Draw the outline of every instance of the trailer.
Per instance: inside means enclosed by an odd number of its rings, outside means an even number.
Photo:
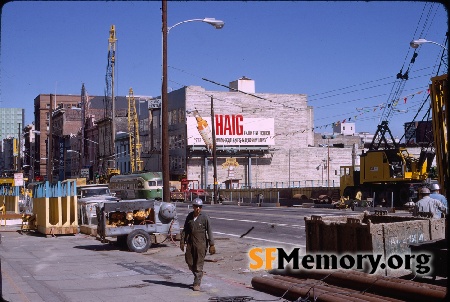
[[[107,237],[116,237],[119,244],[126,244],[129,250],[134,252],[141,253],[145,252],[154,244],[160,243],[164,241],[168,238],[173,238],[180,233],[180,227],[177,216],[176,207],[173,203],[169,203],[156,200],[137,199],[117,202],[103,202],[98,205],[98,220],[97,235],[99,240],[103,242],[107,242]]]

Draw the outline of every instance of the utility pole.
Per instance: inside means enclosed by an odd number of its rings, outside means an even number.
[[[330,153],[329,138],[327,138],[327,146],[328,150],[327,161],[327,171],[328,177],[327,181],[328,193],[326,194],[330,195]]]
[[[54,102],[55,95],[51,94],[50,93],[50,98],[49,119],[49,130],[47,134],[47,166],[46,164],[47,172],[47,179],[51,184],[53,180],[52,174],[53,172],[53,151],[52,132],[53,134],[52,116],[54,108],[53,104]]]
[[[214,109],[213,96],[211,96],[211,117],[212,137],[212,146],[213,166],[213,188],[214,192],[213,199],[211,202],[213,204],[218,202],[217,193],[218,195],[217,184],[218,186],[217,179],[217,164],[216,147],[216,143],[215,122],[215,118]]]
[[[162,142],[161,146],[162,164],[163,188],[163,200],[169,202],[170,200],[170,187],[169,182],[170,178],[169,167],[169,145],[168,122],[168,74],[167,65],[168,61],[167,56],[167,37],[168,33],[167,20],[167,0],[162,0],[162,62],[162,74],[163,72],[162,81],[162,101],[161,105],[162,115],[161,128],[162,136],[161,138]]]
[[[86,98],[86,92],[85,88],[84,83],[82,83],[81,94],[81,151],[81,162],[80,164],[82,169],[85,165],[85,138],[85,120],[86,114],[85,110]]]
[[[18,132],[18,148],[17,165],[17,172],[20,172],[21,170],[21,154],[20,156],[21,148],[21,123],[19,123]]]

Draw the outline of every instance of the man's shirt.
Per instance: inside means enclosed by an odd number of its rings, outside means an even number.
[[[418,215],[418,212],[425,212],[433,214],[433,218],[441,218],[441,211],[446,213],[447,209],[439,200],[434,199],[429,196],[425,196],[416,203],[415,208],[415,215]]]

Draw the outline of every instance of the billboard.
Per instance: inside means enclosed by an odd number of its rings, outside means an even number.
[[[239,114],[234,115],[220,114],[215,114],[215,124],[216,146],[266,146],[275,144],[274,135],[274,118],[247,118],[243,115]],[[211,126],[211,117],[201,117],[197,115],[194,117],[187,117],[187,144],[191,146],[204,146],[210,149],[210,142],[212,141]]]
[[[415,122],[409,122],[404,124],[405,132],[405,142],[408,144],[431,144],[434,140],[431,121],[417,121]]]

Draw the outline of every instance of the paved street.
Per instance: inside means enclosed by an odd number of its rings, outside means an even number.
[[[250,296],[256,299],[272,299],[277,298],[251,289],[251,278],[266,275],[265,271],[249,271],[247,251],[255,246],[277,245],[304,246],[304,216],[312,214],[344,214],[344,212],[326,209],[270,208],[243,207],[228,205],[204,205],[204,211],[210,215],[216,240],[217,254],[206,256],[205,275],[200,293],[191,291],[192,275],[185,264],[183,254],[178,247],[178,242],[169,242],[152,247],[148,252],[142,254],[132,253],[122,249],[114,244],[102,244],[93,237],[82,234],[46,238],[40,234],[31,232],[19,234],[19,225],[2,226],[0,250],[2,270],[2,294],[5,301],[142,301],[205,301],[215,297]],[[179,219],[182,224],[189,210],[188,204],[177,204]]]
[[[198,302],[217,297],[250,296],[256,299],[265,300],[277,298],[251,289],[251,280],[253,276],[263,276],[266,272],[250,272],[247,268],[246,253],[249,247],[245,242],[237,242],[236,239],[223,236],[217,237],[217,254],[207,256],[204,269],[206,274],[203,279],[201,292],[194,292],[191,288],[193,277],[184,261],[184,255],[176,243],[169,242],[152,247],[148,252],[139,254],[126,251],[113,244],[103,244],[91,237],[82,234],[52,237],[47,238],[41,235],[30,232],[22,235],[16,231],[17,227],[7,226],[7,230],[2,226],[2,241],[0,245],[2,286],[2,296],[8,302],[73,301],[111,301],[187,301]]]
[[[305,226],[304,217],[309,217],[312,215],[320,215],[324,216],[337,215],[352,215],[356,213],[348,210],[323,209],[319,208],[283,207],[262,207],[240,206],[228,205],[224,206],[220,205],[210,205],[206,204],[203,208],[203,212],[208,214],[211,219],[214,232],[217,236],[223,236],[239,238],[244,235],[242,238],[256,245],[263,246],[274,245],[282,247],[299,247],[304,251],[306,241],[305,234]],[[178,212],[180,217],[180,221],[184,221],[186,215],[189,211],[186,204],[178,204]]]
[[[251,248],[271,246],[282,247],[300,247],[301,254],[305,252],[305,230],[304,217],[314,215],[351,215],[356,213],[346,210],[303,208],[297,207],[287,208],[283,207],[273,208],[206,204],[202,210],[210,216],[216,241],[217,254],[206,256],[205,273],[201,292],[193,292],[191,288],[193,278],[184,261],[184,255],[178,247],[179,242],[166,242],[152,247],[148,252],[140,254],[127,251],[113,243],[103,244],[91,236],[82,234],[52,237],[47,238],[38,233],[30,232],[19,234],[20,225],[1,226],[1,240],[0,249],[2,280],[2,296],[8,302],[37,301],[143,301],[205,301],[219,297],[246,296],[262,300],[271,300],[279,298],[252,289],[251,284],[252,277],[268,275],[266,271],[250,271],[248,253]],[[177,204],[177,211],[181,225],[190,209],[188,204]]]

